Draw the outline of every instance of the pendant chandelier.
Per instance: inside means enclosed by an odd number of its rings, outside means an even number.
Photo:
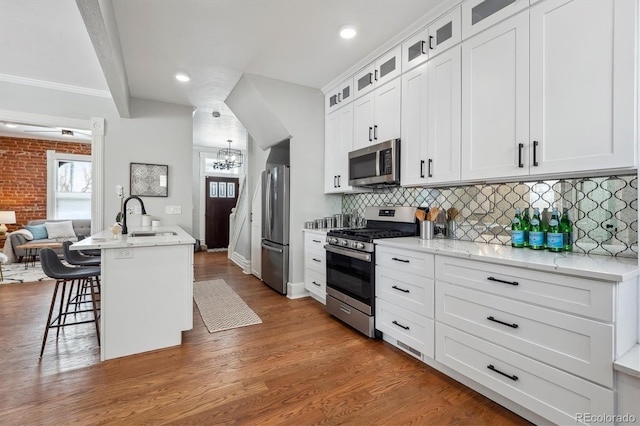
[[[229,148],[224,148],[218,151],[217,156],[217,161],[213,165],[213,169],[226,169],[226,170],[242,166],[243,162],[243,155],[241,150],[231,148],[231,144],[232,140],[226,140],[229,144]]]

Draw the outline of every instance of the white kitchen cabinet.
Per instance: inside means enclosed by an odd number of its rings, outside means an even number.
[[[468,0],[462,3],[462,37],[465,39],[485,30],[493,25],[514,14],[525,9],[529,6],[529,0]]]
[[[528,175],[528,167],[524,167],[528,153],[529,129],[529,25],[528,12],[524,11],[498,24],[462,43],[462,165],[461,176],[463,180],[469,180]]]
[[[401,71],[401,46],[399,45],[380,57],[374,62],[370,64],[354,75],[354,87],[355,99],[370,92],[374,89],[392,80],[400,75]]]
[[[305,288],[314,299],[324,304],[326,303],[326,253],[324,248],[324,244],[326,240],[326,231],[304,230],[304,259],[305,264],[304,277]]]
[[[461,41],[461,12],[460,5],[404,42],[402,44],[402,71],[405,72],[445,51]]]
[[[462,43],[462,180],[507,178],[578,173],[593,171],[630,169],[636,166],[635,126],[636,56],[635,17],[637,13],[637,2],[604,0],[549,0],[536,3],[532,8],[507,18]]]
[[[352,101],[354,96],[353,91],[353,77],[350,77],[329,91],[325,96],[325,113],[328,114],[349,103]]]
[[[353,103],[354,127],[354,135],[353,148],[354,150],[362,148],[391,139],[400,138],[401,126],[401,79],[397,78],[380,87],[368,94],[356,99]]]
[[[325,193],[341,193],[350,191],[354,188],[348,185],[349,176],[348,163],[348,154],[353,148],[353,104],[348,104],[333,112],[325,117],[325,183],[324,187]]]
[[[636,155],[634,131],[634,90],[636,78],[634,62],[637,52],[634,22],[637,17],[637,2],[622,0],[545,0],[530,8],[530,145],[530,174],[552,174],[576,171],[610,169],[634,167]]]
[[[460,46],[456,46],[403,75],[402,84],[402,118],[401,185],[416,185],[460,181],[460,151],[461,147],[460,134],[461,107],[460,96]]]

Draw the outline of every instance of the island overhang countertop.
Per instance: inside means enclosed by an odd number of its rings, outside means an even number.
[[[107,229],[100,232],[75,243],[71,245],[70,250],[76,250],[101,249],[112,249],[134,247],[146,247],[170,245],[191,245],[195,243],[195,239],[179,226],[163,226],[157,227],[145,226],[131,227],[127,235],[120,235],[115,240],[111,231]]]

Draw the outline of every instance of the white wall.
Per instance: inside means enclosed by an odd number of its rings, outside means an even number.
[[[142,197],[148,214],[154,219],[159,219],[163,225],[178,225],[192,234],[192,108],[184,106],[133,98],[131,98],[131,119],[112,118],[105,121],[105,194],[104,207],[106,224],[114,219],[119,209],[119,201],[115,194],[115,186],[119,184],[125,188],[125,195],[129,195],[130,162],[168,165],[168,197]],[[181,214],[165,214],[165,206],[181,206]],[[131,201],[130,207],[137,205],[137,201]],[[135,224],[135,219],[129,223]]]
[[[303,283],[304,256],[303,249],[303,221],[340,212],[342,198],[338,195],[325,195],[323,186],[324,176],[324,96],[320,90],[255,75],[247,76],[267,105],[292,136],[290,143],[290,162],[291,184],[290,203],[291,207],[290,220],[290,258],[289,283]],[[255,172],[259,173],[260,164],[255,164]],[[263,170],[265,163],[261,162]]]

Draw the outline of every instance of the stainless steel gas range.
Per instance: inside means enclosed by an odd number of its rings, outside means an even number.
[[[332,230],[327,233],[326,246],[326,285],[327,289],[326,306],[328,312],[369,337],[378,337],[375,328],[375,251],[373,241],[376,239],[413,236],[418,234],[418,228],[415,218],[416,207],[375,207],[366,207],[365,216],[367,223],[366,228],[359,228]]]

